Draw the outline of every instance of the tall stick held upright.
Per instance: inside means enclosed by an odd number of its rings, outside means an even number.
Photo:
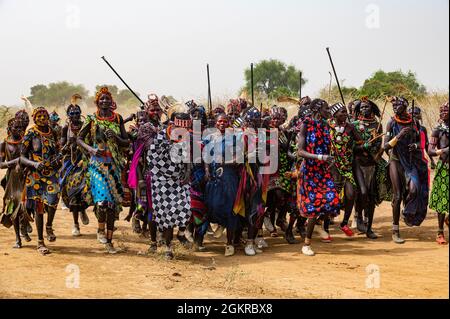
[[[299,99],[301,102],[302,96],[302,73],[300,70],[299,75]]]
[[[211,92],[210,77],[209,64],[207,64],[207,72],[208,90],[208,104],[209,114],[212,114],[212,101]]]
[[[252,102],[252,106],[254,106],[254,84],[253,67],[253,63],[251,63],[251,92]]]
[[[328,47],[326,48],[330,61],[335,77],[340,94],[343,104],[346,105],[345,102],[344,98],[337,75],[332,58]]]

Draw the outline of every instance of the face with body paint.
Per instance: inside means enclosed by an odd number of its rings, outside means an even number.
[[[34,123],[39,127],[45,127],[49,125],[49,116],[47,112],[45,111],[39,111],[34,117]]]
[[[79,108],[79,107],[71,105],[68,110],[67,115],[69,118],[71,122],[76,122],[76,123],[80,121],[81,117],[81,111]]]
[[[112,105],[112,101],[111,97],[107,94],[102,94],[99,99],[97,105],[100,109],[105,110],[111,110]]]
[[[159,123],[159,122],[161,118],[162,110],[159,104],[153,103],[148,106],[147,111],[149,120],[150,120],[155,123]]]

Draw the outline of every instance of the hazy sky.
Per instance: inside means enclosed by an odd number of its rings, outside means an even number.
[[[92,93],[96,84],[109,83],[124,87],[100,58],[103,54],[123,76],[131,87],[146,97],[149,92],[171,95],[179,99],[203,98],[207,95],[206,63],[210,64],[213,97],[233,97],[244,84],[243,69],[262,59],[276,58],[303,70],[308,82],[303,89],[304,94],[312,96],[328,83],[331,69],[325,49],[329,45],[340,78],[346,86],[358,86],[376,70],[413,70],[429,90],[449,89],[449,0],[339,0],[188,0],[143,1],[133,0],[122,1],[104,0],[0,0],[0,104],[20,104],[20,94],[29,94],[29,88],[33,85],[65,80],[77,84],[84,84]]]

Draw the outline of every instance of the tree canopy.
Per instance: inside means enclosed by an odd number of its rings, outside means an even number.
[[[361,95],[366,95],[370,98],[375,99],[386,96],[403,96],[409,99],[421,97],[425,96],[427,92],[425,86],[418,81],[416,74],[411,71],[405,73],[401,71],[387,72],[380,70],[372,75],[369,79],[365,80],[364,84],[359,90]]]
[[[299,92],[299,84],[300,80],[299,75],[300,71],[293,65],[288,65],[278,60],[272,59],[270,60],[263,60],[254,65],[254,91],[257,93],[262,93],[271,98],[276,98],[282,95],[294,96],[298,96]],[[249,94],[251,91],[251,69],[247,68],[245,71],[245,79],[246,83],[244,88]],[[306,84],[306,79],[302,77],[302,85]]]
[[[76,85],[68,82],[65,81],[61,82],[51,83],[47,85],[39,84],[34,86],[30,88],[31,94],[28,98],[32,104],[36,106],[55,107],[67,106],[70,102],[71,96],[76,93],[80,94],[82,96],[87,96],[89,92],[85,88],[82,84]]]

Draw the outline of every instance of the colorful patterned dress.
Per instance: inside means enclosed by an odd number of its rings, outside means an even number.
[[[329,169],[329,163],[313,159],[304,159],[301,169],[301,174],[298,179],[298,199],[300,214],[304,217],[308,218],[321,217],[325,215],[338,216],[340,207],[339,198],[334,182]],[[306,129],[306,138],[305,142],[306,148],[306,152],[319,155],[326,155],[330,154],[331,143],[330,136],[330,128],[325,120],[315,120],[311,118],[307,118],[302,122]]]
[[[430,203],[429,207],[434,210],[440,214],[449,214],[449,160],[447,155],[446,161],[439,160],[435,170],[435,177],[433,183],[430,199]],[[439,134],[445,134],[448,140],[449,134],[449,127],[446,123],[442,123],[435,129],[441,132]]]
[[[283,130],[279,130],[278,135],[279,143],[279,147],[278,160],[279,160],[277,172],[271,175],[269,180],[268,191],[276,189],[281,189],[288,194],[292,193],[293,186],[291,182],[290,178],[286,177],[285,174],[286,172],[290,172],[292,167],[292,161],[289,160],[288,153],[288,149],[280,146],[288,143],[287,137]]]
[[[63,167],[61,171],[60,185],[61,191],[61,197],[65,205],[72,211],[81,211],[87,208],[89,204],[87,201],[85,189],[86,185],[87,160],[80,149],[77,145],[70,145],[70,152],[65,157],[63,163]],[[79,130],[73,129],[69,123],[67,134],[67,140],[78,135]]]
[[[56,159],[59,154],[59,149],[55,133],[51,130],[47,133],[41,131],[35,126],[28,130],[24,138],[23,143],[24,147],[29,149],[29,159],[36,162],[41,162],[45,165],[41,171],[31,168],[25,180],[26,191],[26,208],[40,214],[44,214],[44,205],[51,207],[56,209],[60,198],[59,175],[58,169],[54,167],[52,162]]]
[[[115,134],[120,135],[120,116],[114,112],[111,120],[107,119],[103,120],[98,119],[97,115],[88,115],[84,125],[90,127],[90,133],[86,138],[86,143],[103,151],[103,156],[91,156],[88,166],[87,181],[86,188],[90,190],[89,194],[92,196],[92,202],[95,204],[103,203],[116,211],[116,218],[122,209],[122,204],[123,188],[121,182],[121,171],[125,165],[125,157],[115,141],[111,139],[107,139],[104,133],[107,129],[111,129]]]
[[[334,180],[342,203],[344,199],[344,188],[346,180],[356,187],[356,184],[353,173],[353,151],[355,144],[354,137],[348,132],[346,124],[342,127],[338,127],[334,120],[329,120],[331,147],[331,154],[335,160],[334,166],[337,171],[339,176]]]
[[[261,174],[260,169],[260,164],[256,159],[256,163],[250,163],[249,157],[256,157],[258,160],[257,151],[258,139],[256,136],[248,137],[254,134],[250,129],[250,134],[246,134],[245,129],[235,136],[239,140],[244,141],[244,145],[245,163],[241,166],[239,174],[239,184],[233,210],[237,214],[245,218],[248,224],[260,228],[264,220],[265,208],[267,201],[268,188],[270,177],[268,174]],[[237,147],[236,155],[238,153],[239,146]],[[248,151],[253,149],[252,154]],[[251,145],[251,143],[255,143],[255,145]]]

